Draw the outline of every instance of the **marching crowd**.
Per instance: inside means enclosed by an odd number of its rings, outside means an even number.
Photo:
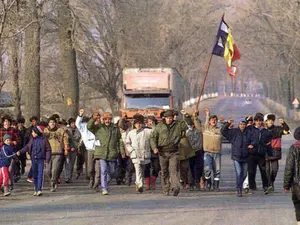
[[[131,185],[135,173],[136,192],[141,193],[145,190],[155,189],[158,176],[160,175],[163,195],[169,195],[171,190],[176,197],[182,188],[188,189],[192,191],[202,189],[220,191],[222,143],[224,138],[231,143],[231,154],[236,174],[236,189],[238,197],[242,197],[243,190],[249,193],[257,189],[256,180],[257,166],[260,171],[264,194],[274,191],[274,186],[279,166],[278,161],[282,158],[281,143],[282,135],[288,134],[290,129],[286,123],[280,118],[278,126],[274,125],[275,115],[258,113],[253,117],[240,118],[235,128],[233,120],[226,121],[218,119],[217,115],[210,115],[210,110],[205,108],[205,121],[201,124],[198,111],[194,111],[192,115],[186,113],[179,119],[177,111],[167,110],[161,114],[161,121],[157,121],[155,117],[146,117],[137,113],[130,121],[124,113],[117,123],[112,122],[113,118],[111,113],[107,112],[101,114],[95,111],[90,118],[84,115],[84,109],[80,110],[77,119],[71,118],[67,121],[61,120],[57,114],[52,115],[47,121],[41,121],[36,117],[30,118],[31,126],[24,128],[25,119],[20,117],[16,122],[6,115],[2,116],[2,122],[0,130],[0,184],[5,196],[9,196],[15,184],[25,172],[27,153],[31,160],[31,166],[26,181],[34,183],[34,196],[42,195],[44,172],[50,180],[50,192],[56,191],[61,181],[62,172],[64,169],[65,183],[72,183],[75,169],[77,179],[83,172],[84,163],[87,171],[86,176],[89,180],[89,188],[107,195],[109,190],[109,184],[112,178],[116,178],[118,185],[123,184]],[[285,190],[291,189],[293,172],[290,172],[290,179],[286,174],[285,181]],[[299,147],[299,127],[293,136],[298,140],[294,146]]]

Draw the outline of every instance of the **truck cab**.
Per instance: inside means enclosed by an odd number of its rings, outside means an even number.
[[[182,105],[183,93],[180,87],[182,78],[176,69],[170,68],[153,68],[143,69],[133,68],[131,69],[124,69],[123,74],[123,92],[121,106],[121,112],[126,113],[128,118],[132,118],[134,114],[138,113],[146,116],[154,116],[159,120],[161,112],[168,109],[181,109]]]

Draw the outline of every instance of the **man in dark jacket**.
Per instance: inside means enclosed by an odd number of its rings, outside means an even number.
[[[272,146],[272,155],[271,157],[267,156],[266,158],[267,162],[266,163],[266,167],[268,179],[268,190],[269,192],[274,191],[274,184],[277,174],[279,168],[279,164],[278,162],[282,157],[281,147],[281,143],[282,135],[288,134],[289,132],[289,126],[281,119],[279,120],[280,126],[276,126],[275,127],[274,122],[276,118],[275,115],[271,114],[267,114],[265,119],[268,131],[272,133],[271,148]]]
[[[235,169],[236,173],[236,180],[237,196],[242,198],[242,189],[243,183],[247,175],[247,170],[248,164],[247,166],[249,151],[249,149],[253,149],[255,144],[257,145],[250,130],[251,129],[246,128],[247,122],[244,118],[240,118],[238,125],[238,128],[234,128],[230,129],[231,123],[225,123],[221,130],[222,135],[229,140],[232,145],[232,154],[231,158],[234,162]]]
[[[260,171],[261,175],[264,192],[266,194],[268,194],[268,180],[266,172],[266,163],[265,159],[266,155],[270,156],[272,155],[272,151],[270,143],[271,143],[272,135],[268,130],[263,127],[263,117],[259,116],[255,116],[254,119],[254,125],[249,126],[248,129],[251,130],[251,131],[254,136],[253,138],[256,140],[256,144],[254,144],[252,149],[250,149],[248,161],[248,172],[249,186],[250,190],[256,190],[257,188],[255,180],[257,170],[257,166],[259,166]]]
[[[184,121],[174,121],[174,114],[172,110],[167,110],[164,114],[165,120],[156,126],[151,135],[150,143],[154,153],[155,154],[159,153],[159,159],[161,168],[163,193],[165,195],[169,195],[170,187],[170,179],[171,181],[171,187],[174,191],[174,196],[178,195],[180,191],[180,180],[179,171],[180,167],[179,162],[179,144],[183,134],[188,128]]]
[[[286,164],[284,176],[284,188],[287,193],[292,187],[292,200],[294,204],[295,212],[296,216],[297,224],[300,224],[300,175],[299,177],[300,169],[300,127],[299,127],[295,130],[294,135],[295,140],[296,138],[296,143],[295,143],[291,146],[286,160]]]

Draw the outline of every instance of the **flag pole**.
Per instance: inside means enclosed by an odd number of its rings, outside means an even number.
[[[201,87],[198,98],[197,104],[195,109],[198,110],[202,94],[203,94],[204,89],[206,82],[207,77],[210,67],[212,59],[213,54],[211,53],[209,61],[207,68],[205,72],[204,80]],[[221,18],[221,20],[223,20],[225,15],[225,14],[224,12]]]
[[[206,70],[205,73],[204,79],[201,87],[200,90],[198,98],[197,104],[195,109],[198,110],[202,94],[203,94],[204,88],[206,83],[207,77],[210,67],[212,59],[213,54],[211,53],[208,65]]]

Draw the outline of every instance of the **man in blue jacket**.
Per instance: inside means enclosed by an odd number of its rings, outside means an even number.
[[[247,122],[244,118],[240,118],[238,125],[238,128],[234,128],[230,129],[231,123],[225,123],[221,130],[222,135],[229,140],[232,145],[232,154],[231,158],[234,162],[235,169],[236,173],[236,180],[237,196],[242,198],[242,189],[243,183],[247,175],[249,149],[253,149],[256,144],[255,140],[250,130],[251,129],[246,128]]]

